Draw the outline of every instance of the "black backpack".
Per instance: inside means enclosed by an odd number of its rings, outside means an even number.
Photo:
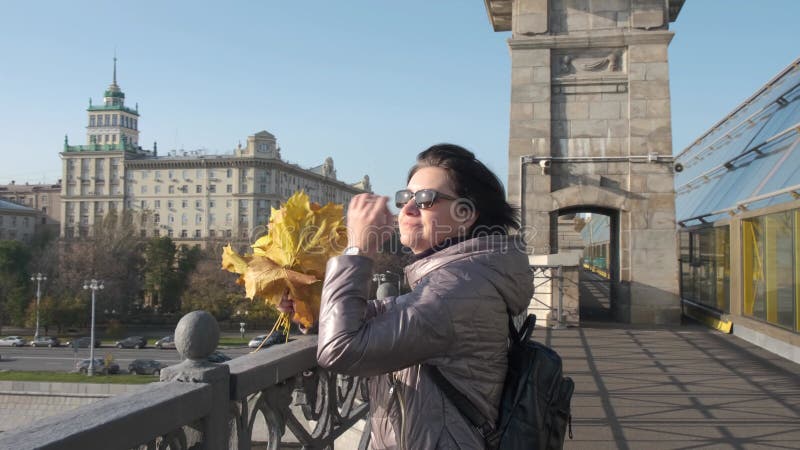
[[[508,370],[501,399],[498,422],[492,423],[483,417],[470,401],[447,380],[435,366],[425,365],[433,380],[458,409],[478,430],[485,440],[488,449],[562,449],[567,431],[572,440],[570,401],[574,390],[574,383],[571,378],[562,376],[562,359],[553,349],[529,339],[535,325],[536,316],[532,314],[527,316],[518,332],[509,316],[509,330],[511,341],[509,353]]]

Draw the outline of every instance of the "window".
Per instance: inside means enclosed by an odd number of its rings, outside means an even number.
[[[214,225],[216,221],[215,218],[215,214],[209,214],[209,220],[208,218],[209,225]]]
[[[216,193],[216,185],[212,184],[208,186],[210,187],[208,188],[210,193]]]
[[[154,208],[158,209],[159,207],[160,209],[160,200],[155,200],[154,203]]]
[[[173,185],[170,185],[168,188],[168,193],[170,194],[174,194],[175,190]]]
[[[196,214],[195,220],[195,224],[201,224],[202,222],[202,214]]]
[[[209,232],[209,237],[215,237],[216,234],[214,229],[210,229]]]
[[[181,232],[180,236],[183,238],[184,238],[188,237],[188,233],[187,230],[181,230]]]
[[[160,185],[156,185],[154,188],[154,193],[159,194],[161,189],[161,186]]]
[[[141,188],[141,194],[146,194],[148,190],[147,187],[147,185],[142,185]]]
[[[248,192],[248,188],[246,183],[242,183],[240,189],[240,193],[246,193]]]
[[[160,214],[154,214],[154,224],[159,224],[160,222]]]
[[[798,260],[797,243],[800,238],[800,210],[790,210],[742,220],[742,248],[743,314],[794,331],[800,331],[800,297],[799,286],[796,280]]]
[[[152,236],[153,235],[155,237],[160,237],[160,231],[159,229],[155,229],[154,228]]]
[[[140,205],[142,210],[147,209],[147,201],[145,200],[141,200]]]
[[[198,179],[202,179],[203,177],[203,169],[196,169],[196,178]]]
[[[89,126],[91,127],[95,127],[95,123],[96,123],[94,114],[93,116],[92,114],[90,117],[90,122]]]
[[[228,168],[226,171],[226,177],[228,178],[232,177],[232,169]]]
[[[187,208],[188,206],[188,200],[182,200],[181,204],[182,208]]]
[[[229,183],[226,187],[226,191],[227,193],[231,193],[233,192],[232,189],[232,185],[230,184]]]
[[[145,229],[141,229],[140,232],[140,237],[145,238],[146,236],[146,231]]]
[[[196,193],[202,193],[202,185],[196,185]]]
[[[157,170],[156,169],[154,176],[156,180],[161,180],[161,171]]]
[[[174,224],[175,220],[174,216],[173,214],[169,214],[168,217],[168,222],[170,225]]]
[[[228,225],[232,224],[232,214],[227,212],[225,220],[225,224]]]
[[[214,208],[215,206],[215,200],[209,200],[209,208]]]
[[[181,224],[184,225],[188,224],[188,219],[187,214],[183,213],[181,217]]]
[[[197,229],[196,228],[194,235],[195,238],[200,238],[201,236],[201,230]]]
[[[169,170],[168,173],[168,178],[172,180],[172,179],[176,179],[175,178],[174,170]]]
[[[105,126],[109,126],[110,122],[110,116],[109,114],[105,114],[104,117],[104,124]],[[107,135],[106,136],[107,138]]]
[[[118,116],[119,115],[116,114],[112,115],[112,126],[117,126]]]
[[[264,194],[267,193],[267,185],[264,183],[263,182],[260,186],[260,193]]]
[[[167,205],[168,208],[172,210],[173,208],[174,210],[174,202],[172,200],[168,200]]]
[[[195,207],[196,209],[200,209],[202,206],[202,201],[200,200],[195,200]]]
[[[168,229],[167,235],[171,238],[174,237],[174,234],[172,229]]]

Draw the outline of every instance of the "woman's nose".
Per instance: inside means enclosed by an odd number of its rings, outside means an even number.
[[[405,215],[414,216],[419,214],[419,208],[417,207],[415,202],[413,198],[412,198],[403,206],[400,212]]]

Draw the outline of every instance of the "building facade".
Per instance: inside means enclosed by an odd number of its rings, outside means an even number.
[[[686,313],[800,364],[800,164],[800,59],[797,59],[676,157],[676,204],[679,229],[682,305]]]
[[[275,136],[265,130],[248,137],[245,147],[240,144],[231,154],[211,155],[198,151],[170,151],[159,157],[156,143],[150,151],[139,146],[139,113],[125,106],[125,96],[117,84],[115,67],[113,82],[105,92],[103,105],[88,105],[86,145],[70,145],[66,136],[62,153],[61,236],[67,238],[89,236],[94,225],[100,223],[109,211],[133,213],[141,237],[169,236],[184,244],[214,239],[250,239],[263,233],[272,208],[277,208],[296,191],[304,190],[312,200],[321,204],[332,202],[347,204],[354,195],[371,190],[368,175],[354,185],[337,180],[333,159],[329,158],[320,166],[308,170],[284,161]]]
[[[61,187],[60,179],[57,184],[16,184],[13,180],[10,184],[0,185],[0,199],[7,200],[40,211],[44,217],[46,225],[57,226],[60,220],[61,202],[60,203]]]
[[[15,240],[23,242],[29,242],[42,221],[46,220],[42,213],[38,210],[4,200],[0,200],[0,240]]]

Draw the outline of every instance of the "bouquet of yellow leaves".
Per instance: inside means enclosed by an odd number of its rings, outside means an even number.
[[[248,255],[239,255],[228,245],[223,249],[222,268],[241,275],[236,283],[245,286],[246,296],[252,300],[261,299],[274,306],[278,306],[284,293],[288,291],[294,301],[295,318],[303,327],[310,328],[318,318],[320,307],[322,286],[327,260],[331,257],[339,255],[347,242],[343,205],[330,203],[323,207],[310,201],[307,194],[301,191],[294,193],[278,211],[272,207],[268,234],[258,239],[252,246],[253,252]],[[287,337],[291,318],[282,312],[273,330],[283,327]]]

